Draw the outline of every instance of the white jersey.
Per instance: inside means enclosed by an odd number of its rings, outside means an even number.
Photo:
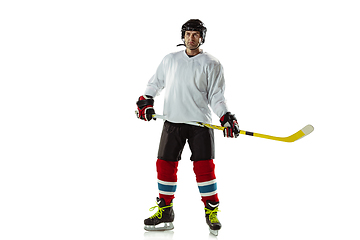
[[[193,121],[208,123],[212,123],[210,106],[214,113],[220,118],[228,111],[224,96],[225,84],[222,65],[216,58],[205,52],[190,58],[183,49],[182,51],[169,54],[164,57],[155,74],[149,81],[144,94],[154,97],[159,94],[165,87],[164,106],[163,113],[168,121],[178,123]]]

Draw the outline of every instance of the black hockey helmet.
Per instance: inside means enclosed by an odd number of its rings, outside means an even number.
[[[186,23],[182,25],[181,34],[181,38],[184,43],[185,33],[187,31],[198,31],[200,32],[200,36],[202,39],[202,40],[199,46],[202,45],[205,41],[205,40],[207,29],[204,25],[204,23],[198,19],[191,19],[186,22]],[[180,44],[177,46],[181,45],[185,45],[183,44]]]

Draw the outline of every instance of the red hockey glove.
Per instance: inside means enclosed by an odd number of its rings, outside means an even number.
[[[153,107],[154,103],[154,99],[151,96],[145,95],[141,96],[140,95],[139,99],[136,104],[137,104],[137,108],[138,106],[136,113],[138,118],[147,121],[149,121],[154,118],[151,116],[156,113],[155,112]],[[156,120],[155,118],[154,120]]]
[[[228,112],[220,118],[221,125],[224,127],[227,127],[223,130],[224,136],[224,137],[231,138],[236,138],[239,136],[239,132],[240,132],[238,124],[234,114],[232,114],[229,112]]]

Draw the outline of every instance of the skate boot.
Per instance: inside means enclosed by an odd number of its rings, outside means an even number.
[[[158,208],[158,211],[152,216],[151,217],[144,220],[144,225],[145,223],[144,229],[148,231],[159,231],[170,230],[174,229],[173,223],[174,219],[173,202],[172,204],[172,201],[170,205],[166,205],[165,201],[162,197],[161,199],[157,197],[157,206],[154,206],[148,210],[152,211],[156,208]]]
[[[205,215],[206,221],[209,226],[210,233],[216,236],[218,235],[218,230],[220,230],[222,226],[217,217],[217,212],[221,211],[219,209],[218,211],[219,202],[214,202],[207,200],[206,203],[205,211]]]

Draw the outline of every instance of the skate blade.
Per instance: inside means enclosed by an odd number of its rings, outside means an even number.
[[[145,225],[144,228],[146,231],[163,231],[170,230],[174,229],[173,223],[171,222],[164,222],[166,223],[161,223],[157,225]]]
[[[211,234],[215,236],[218,236],[218,230],[213,230],[209,228]]]

